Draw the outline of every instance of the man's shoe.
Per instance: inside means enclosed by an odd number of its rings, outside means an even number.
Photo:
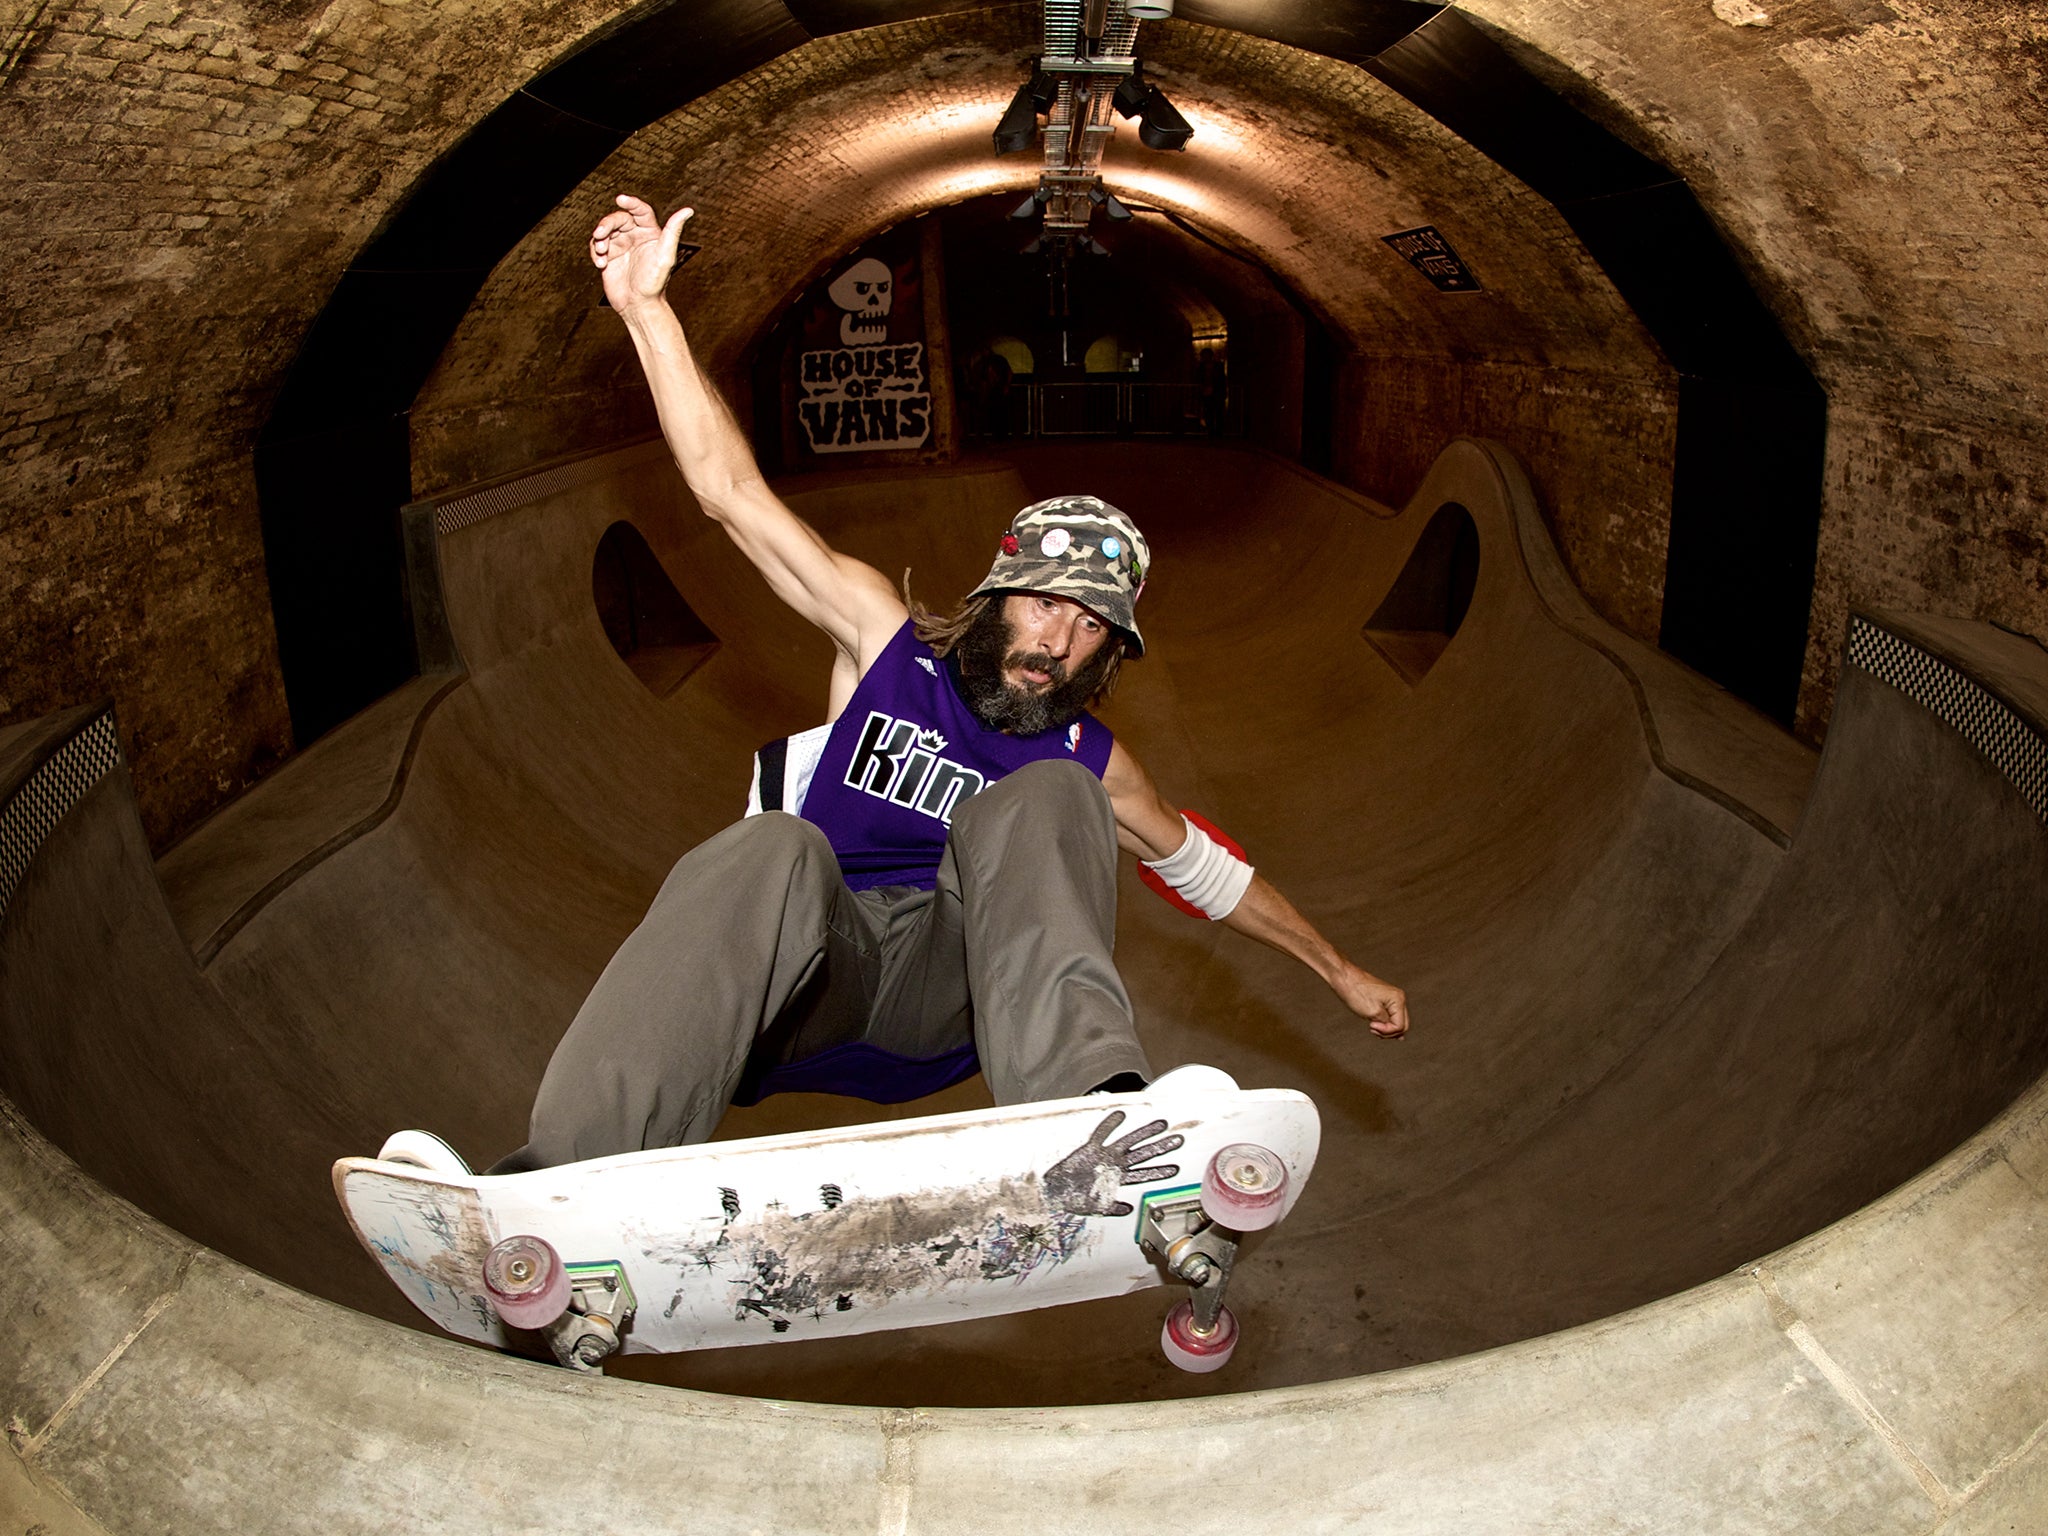
[[[1239,1085],[1227,1072],[1215,1067],[1197,1063],[1189,1063],[1175,1067],[1155,1080],[1150,1086],[1152,1092],[1169,1091],[1177,1093],[1192,1092],[1222,1092],[1235,1091]]]

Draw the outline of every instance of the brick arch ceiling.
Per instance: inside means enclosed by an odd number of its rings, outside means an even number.
[[[685,14],[701,33],[716,9],[660,13],[557,67],[493,114],[424,181],[341,284],[290,375],[257,457],[274,609],[295,724],[301,739],[363,706],[409,673],[409,634],[391,599],[396,551],[389,533],[347,534],[350,510],[588,444],[624,415],[617,339],[589,317],[579,238],[614,187],[677,188],[704,209],[695,231],[706,250],[678,282],[706,360],[723,374],[794,293],[858,240],[916,213],[982,192],[1024,189],[1036,176],[1028,157],[997,160],[986,137],[1036,43],[1036,6],[1011,6],[875,25],[786,47],[784,32],[744,33],[737,61],[765,53],[767,60],[629,132],[625,124],[683,88],[662,66]],[[1668,413],[1669,373],[1642,326],[1556,208],[1388,85],[1341,61],[1227,29],[1182,20],[1146,28],[1142,56],[1199,125],[1200,152],[1159,156],[1121,134],[1104,162],[1112,186],[1190,218],[1263,263],[1318,313],[1348,352],[1477,360],[1582,375],[1588,398],[1632,395],[1626,410]],[[1448,303],[1377,238],[1422,221],[1445,227],[1487,286]],[[1491,50],[1459,17],[1393,0],[1356,0],[1351,12],[1378,28],[1351,40],[1379,46],[1416,26]],[[1635,602],[1656,622],[1668,491],[1651,490],[1650,524],[1633,531]],[[1804,636],[1802,578],[1810,551],[1780,606],[1776,667],[1787,700]],[[484,282],[469,276],[575,166],[610,148],[600,163],[537,218]],[[415,395],[450,312],[481,287],[423,394]],[[1471,61],[1437,62],[1458,92]],[[1640,159],[1608,141],[1627,176]]]
[[[806,44],[636,132],[551,210],[499,264],[466,313],[413,408],[416,482],[423,491],[513,468],[606,432],[586,403],[613,400],[636,378],[615,321],[598,310],[581,238],[617,188],[700,209],[689,236],[704,247],[673,289],[709,365],[730,378],[746,346],[847,249],[912,215],[983,193],[1028,191],[1039,171],[1032,156],[995,157],[988,138],[1034,39],[1014,10],[896,24]],[[1120,132],[1104,162],[1107,182],[1121,194],[1172,210],[1269,267],[1354,349],[1489,357],[1663,382],[1669,371],[1638,321],[1553,208],[1386,86],[1337,61],[1219,29],[1181,24],[1149,29],[1141,41],[1148,68],[1197,124],[1196,146],[1183,154],[1156,154]],[[1487,281],[1486,292],[1445,299],[1378,239],[1383,233],[1435,221]]]
[[[1589,408],[1545,430],[1592,459],[1595,437],[1666,442],[1675,416],[1681,479],[1669,480],[1670,448],[1647,447],[1637,484],[1619,487],[1635,508],[1596,604],[1760,705],[1789,720],[1805,654],[1819,496],[1822,396],[1680,180],[1576,113],[1455,12],[1386,0],[1327,11],[1349,31],[1309,30],[1280,6],[1259,17],[1341,54],[1366,52],[1367,67],[1239,31],[1183,20],[1144,29],[1140,53],[1198,126],[1198,151],[1162,156],[1120,133],[1103,162],[1112,187],[1188,218],[1267,267],[1316,313],[1351,358],[1422,357],[1536,372]],[[580,445],[633,411],[615,337],[588,318],[578,236],[621,185],[698,202],[704,253],[678,283],[706,360],[729,378],[748,341],[841,252],[904,217],[981,192],[1023,190],[1037,175],[1027,155],[998,161],[986,138],[1036,44],[1036,8],[1028,5],[877,25],[800,45],[634,132],[540,222],[495,270],[411,412],[414,486],[436,488]],[[1401,262],[1379,237],[1426,222],[1442,228],[1482,277],[1484,291],[1446,298]],[[1549,486],[1570,561],[1586,553],[1618,487],[1606,468],[1583,462]],[[1739,628],[1723,621],[1732,594],[1750,614]],[[1679,392],[1668,361],[1703,384]]]

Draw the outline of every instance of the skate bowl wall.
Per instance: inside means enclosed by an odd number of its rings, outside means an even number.
[[[433,1126],[480,1162],[518,1141],[526,1098],[564,1021],[677,852],[733,815],[750,750],[822,711],[823,643],[790,629],[647,447],[556,470],[536,488],[437,507],[440,587],[465,672],[424,680],[152,866],[101,710],[48,717],[0,737],[0,1162],[0,1366],[12,1443],[0,1503],[53,1530],[503,1528],[926,1530],[1155,1529],[1161,1463],[1199,1478],[1204,1521],[1248,1529],[1995,1530],[2042,1505],[2048,1100],[2041,1085],[2045,663],[2029,643],[1958,621],[1862,615],[1821,771],[1747,711],[1594,619],[1564,580],[1511,460],[1457,444],[1399,515],[1256,455],[1096,462],[1090,486],[1144,513],[1158,573],[1143,615],[1152,649],[1107,714],[1176,801],[1208,808],[1342,945],[1412,990],[1416,1038],[1373,1046],[1295,969],[1128,890],[1118,940],[1157,1065],[1196,1058],[1318,1098],[1329,1142],[1302,1209],[1240,1272],[1246,1342],[1224,1379],[1173,1379],[1150,1354],[1163,1296],[920,1335],[730,1352],[685,1381],[893,1406],[846,1407],[581,1379],[379,1322],[400,1312],[330,1205],[324,1164],[406,1123]],[[792,488],[792,500],[839,544],[879,562],[912,550],[921,596],[965,590],[1019,501],[1072,483],[1076,458],[1046,454],[904,485],[845,476]],[[630,517],[721,645],[670,701],[655,700],[616,659],[589,604],[591,554],[618,518]],[[1474,517],[1479,581],[1459,635],[1413,689],[1359,637],[1431,516],[1453,503]],[[827,1107],[773,1100],[734,1131]]]

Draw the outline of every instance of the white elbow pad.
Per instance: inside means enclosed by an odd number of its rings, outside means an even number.
[[[1160,861],[1140,861],[1188,905],[1212,920],[1221,920],[1234,911],[1250,883],[1254,868],[1229,851],[1183,814],[1187,835],[1180,849]]]

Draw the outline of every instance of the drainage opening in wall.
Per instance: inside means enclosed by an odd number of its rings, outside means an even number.
[[[718,648],[718,638],[698,617],[669,578],[641,532],[624,520],[612,523],[600,539],[592,566],[593,602],[610,644],[634,674],[658,699],[667,697]]]
[[[1479,558],[1478,532],[1469,511],[1455,503],[1446,503],[1432,516],[1403,569],[1379,607],[1362,628],[1362,635],[1408,684],[1415,685],[1439,659],[1463,621],[1475,589]]]

